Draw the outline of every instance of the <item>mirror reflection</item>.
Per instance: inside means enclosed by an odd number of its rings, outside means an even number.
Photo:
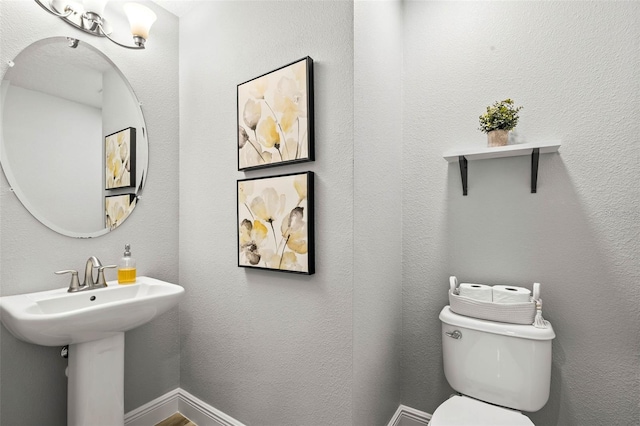
[[[31,214],[42,223],[55,231],[68,236],[86,238],[102,235],[116,228],[131,214],[137,203],[146,179],[148,163],[148,146],[144,121],[138,100],[125,77],[105,55],[85,42],[59,37],[36,41],[20,53],[8,69],[0,86],[0,114],[2,126],[0,134],[0,162],[12,190]]]

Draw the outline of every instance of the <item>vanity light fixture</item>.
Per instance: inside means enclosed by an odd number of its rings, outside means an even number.
[[[105,7],[108,0],[82,0],[78,1],[64,0],[48,0],[48,4],[40,0],[35,0],[44,10],[60,18],[71,25],[93,35],[107,38],[119,46],[131,49],[144,49],[145,43],[148,38],[150,28],[157,18],[154,12],[147,7],[136,3],[125,3],[123,7],[130,24],[135,46],[122,44],[111,37],[112,29],[103,16]]]

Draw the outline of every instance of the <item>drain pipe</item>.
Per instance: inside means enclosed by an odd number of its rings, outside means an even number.
[[[68,359],[69,354],[68,356],[69,347],[70,346],[66,345],[61,348],[60,356],[63,358]],[[68,379],[68,365],[65,369],[65,375]]]

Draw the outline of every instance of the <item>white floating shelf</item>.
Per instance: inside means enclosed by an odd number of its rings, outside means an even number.
[[[531,193],[537,193],[537,179],[539,155],[541,154],[557,152],[560,146],[559,143],[554,142],[550,143],[533,143],[509,145],[500,147],[484,147],[480,148],[476,147],[449,151],[443,154],[444,159],[449,162],[459,162],[462,182],[463,195],[467,196],[467,172],[469,160],[477,160],[518,156],[531,155]]]
[[[450,150],[443,154],[444,159],[450,162],[458,162],[460,156],[464,156],[468,161],[477,160],[527,155],[531,155],[534,149],[538,148],[540,154],[557,152],[561,143],[553,142],[555,143],[535,143],[517,144],[498,147],[474,147],[463,149]]]

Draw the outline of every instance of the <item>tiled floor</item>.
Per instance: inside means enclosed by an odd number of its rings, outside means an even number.
[[[168,418],[162,421],[154,426],[198,426],[180,413],[176,413]]]

